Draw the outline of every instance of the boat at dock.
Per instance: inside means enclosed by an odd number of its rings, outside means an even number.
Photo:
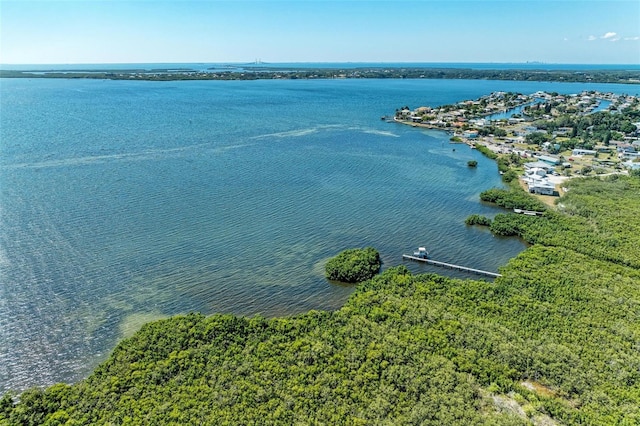
[[[425,247],[418,247],[418,249],[417,250],[413,252],[413,257],[415,257],[421,259],[428,259],[429,255],[429,254]]]

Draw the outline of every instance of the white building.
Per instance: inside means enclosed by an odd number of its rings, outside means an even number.
[[[547,173],[555,167],[552,166],[548,163],[541,161],[536,161],[534,162],[529,162],[524,164],[526,174],[529,174],[530,171],[538,169],[542,169],[543,170]]]
[[[555,185],[549,181],[547,177],[547,173],[544,169],[540,168],[533,168],[526,171],[525,175],[523,176],[523,180],[527,185],[529,192],[538,194],[547,195],[555,195]]]

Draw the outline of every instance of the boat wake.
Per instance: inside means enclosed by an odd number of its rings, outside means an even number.
[[[146,161],[162,159],[175,155],[180,155],[205,146],[211,146],[208,144],[199,144],[190,146],[168,149],[151,149],[138,152],[85,156],[33,162],[27,162],[2,165],[6,169],[37,169],[89,165],[113,162],[142,161]]]
[[[301,137],[318,133],[322,131],[357,131],[363,133],[396,138],[400,137],[400,136],[389,131],[385,131],[368,128],[347,126],[343,125],[324,125],[310,128],[298,129],[287,131],[254,136],[250,138],[254,140],[258,139],[273,138],[284,138]]]
[[[362,132],[365,133],[377,135],[390,137],[399,138],[400,136],[391,132],[387,131],[382,131],[371,129],[361,129]]]

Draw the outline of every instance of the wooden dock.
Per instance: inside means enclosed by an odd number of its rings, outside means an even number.
[[[426,258],[421,258],[409,255],[402,255],[403,259],[413,260],[426,263],[431,265],[468,272],[480,275],[482,275],[494,278],[501,277],[501,274],[462,266],[434,260]]]
[[[543,212],[536,211],[532,211],[515,208],[513,209],[514,213],[527,215],[532,216],[544,216],[545,213]]]

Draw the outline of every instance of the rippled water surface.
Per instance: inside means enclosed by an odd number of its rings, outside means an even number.
[[[471,212],[492,215],[498,210],[477,202],[480,191],[501,184],[495,164],[467,147],[449,144],[447,134],[415,129],[379,120],[401,106],[437,105],[480,96],[495,90],[579,92],[582,85],[475,81],[345,81],[152,82],[1,79],[0,218],[0,391],[82,379],[125,337],[146,321],[191,311],[269,316],[295,314],[312,309],[339,309],[353,288],[329,283],[323,277],[323,261],[345,248],[373,246],[380,251],[386,268],[403,263],[400,255],[426,244],[436,259],[494,271],[525,247],[516,239],[498,239],[481,229],[465,227],[463,221]],[[625,91],[625,86],[592,85],[595,89]],[[465,166],[470,158],[480,162],[475,170]],[[425,266],[406,264],[416,272],[430,270]]]

